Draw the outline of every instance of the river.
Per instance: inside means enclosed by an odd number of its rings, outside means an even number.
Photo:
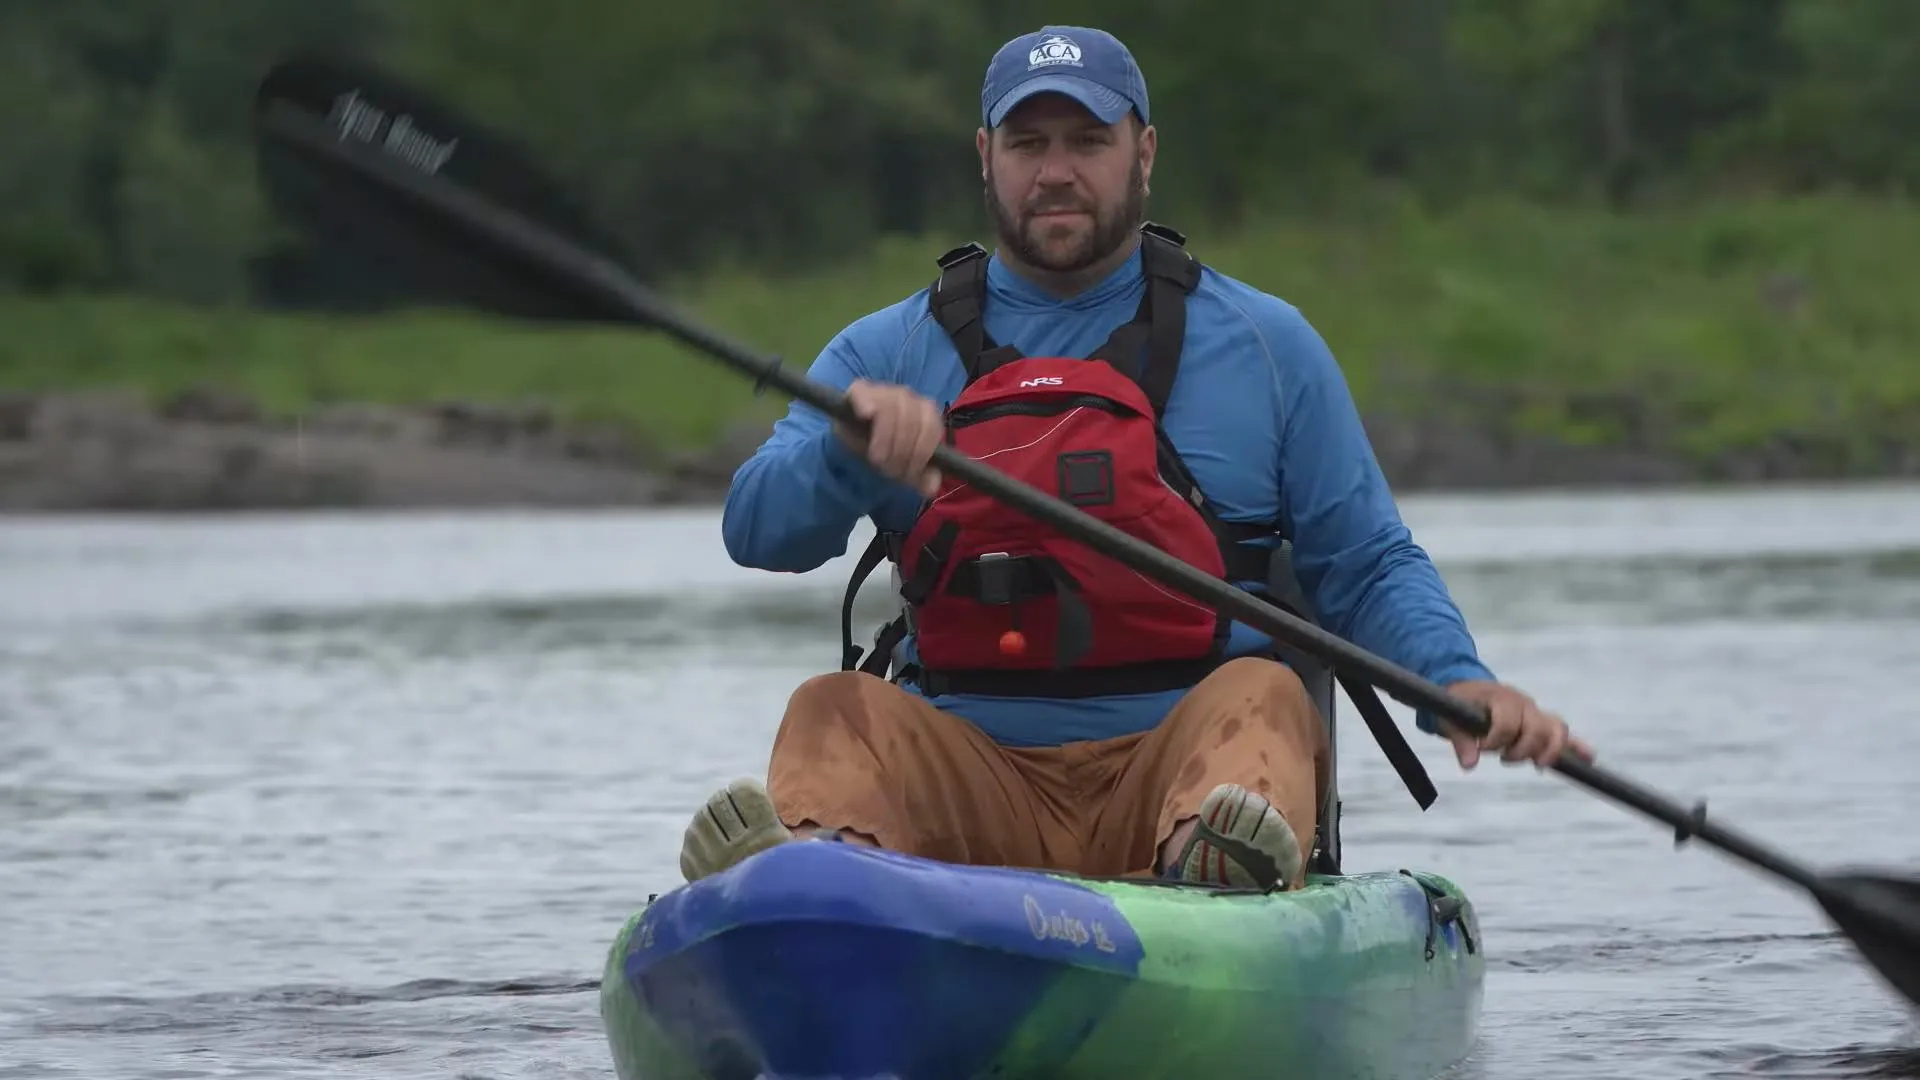
[[[677,880],[677,843],[689,813],[715,784],[759,770],[786,694],[807,675],[836,665],[837,599],[849,559],[805,577],[746,572],[725,560],[712,510],[673,513],[20,518],[0,520],[0,1078],[609,1078],[594,986],[608,942],[627,913]],[[1816,861],[1920,866],[1920,487],[1870,486],[1752,491],[1408,498],[1404,513],[1447,576],[1496,670],[1565,712],[1610,764]],[[1920,1076],[1915,1016],[1866,973],[1801,895],[1699,846],[1675,852],[1667,831],[1530,766],[1460,773],[1438,740],[1415,740],[1443,794],[1420,815],[1349,712],[1342,729],[1349,868],[1431,867],[1461,882],[1480,905],[1490,957],[1483,1039],[1460,1075],[1469,1079]],[[878,616],[884,575],[875,575],[865,614]]]

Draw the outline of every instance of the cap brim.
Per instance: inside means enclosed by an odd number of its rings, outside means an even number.
[[[1002,96],[989,110],[987,127],[998,127],[1013,109],[1035,95],[1048,92],[1064,94],[1084,106],[1103,124],[1115,124],[1132,109],[1132,104],[1126,97],[1092,81],[1076,76],[1056,72],[1037,76],[1020,84]]]

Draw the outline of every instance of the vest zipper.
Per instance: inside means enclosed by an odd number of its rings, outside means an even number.
[[[1005,416],[1044,416],[1057,415],[1075,408],[1090,408],[1116,415],[1132,415],[1133,410],[1111,399],[1099,395],[1084,394],[1036,400],[1009,400],[953,411],[948,415],[947,426],[953,429]]]

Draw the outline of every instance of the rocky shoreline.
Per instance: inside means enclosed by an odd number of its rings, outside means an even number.
[[[227,392],[199,389],[155,404],[125,392],[73,392],[0,395],[0,513],[108,511],[177,512],[355,508],[650,507],[710,503],[722,497],[733,471],[766,436],[764,425],[742,425],[697,454],[653,453],[617,428],[563,423],[547,411],[452,403],[424,407],[342,406],[316,410],[294,421],[271,419],[252,402]],[[1816,461],[1786,444],[1715,463],[1712,469],[1632,447],[1585,447],[1503,437],[1477,424],[1368,417],[1368,425],[1384,469],[1399,491],[1638,485],[1804,479],[1824,474]],[[1873,474],[1920,476],[1920,452],[1903,452]]]
[[[293,420],[271,418],[247,398],[221,391],[196,390],[154,404],[123,391],[0,395],[0,513],[108,511],[189,512],[262,510],[520,507],[579,508],[655,506],[700,502],[723,492],[734,467],[765,437],[762,430],[733,432],[704,454],[670,455],[651,452],[617,427],[561,424],[548,411],[450,403],[428,407],[345,405],[316,409]]]

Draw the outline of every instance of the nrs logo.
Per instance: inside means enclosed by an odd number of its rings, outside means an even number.
[[[1042,376],[1022,381],[1018,384],[1022,388],[1027,388],[1045,386],[1059,386],[1064,385],[1064,377]]]

